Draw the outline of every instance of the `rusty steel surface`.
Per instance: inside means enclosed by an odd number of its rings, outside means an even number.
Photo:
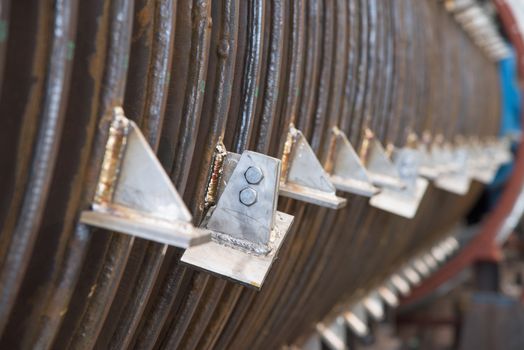
[[[127,116],[138,124],[198,223],[202,217],[208,179],[217,142],[222,141],[228,151],[254,150],[280,159],[290,122],[303,132],[322,163],[328,160],[332,127],[338,126],[356,147],[361,144],[366,126],[386,145],[405,146],[409,132],[441,134],[450,142],[457,135],[485,137],[498,134],[500,96],[497,65],[486,57],[437,1],[319,0],[106,0],[78,1],[68,0],[18,1],[0,0],[0,261],[0,348],[49,349],[154,349],[271,349],[300,340],[327,316],[367,293],[420,249],[431,246],[464,216],[483,187],[475,182],[466,196],[458,196],[429,186],[414,219],[408,220],[371,207],[366,198],[344,193],[348,206],[336,211],[280,197],[278,210],[295,215],[296,219],[260,292],[180,264],[182,250],[127,235],[84,226],[78,222],[79,212],[89,207],[97,184],[113,107],[122,106]]]

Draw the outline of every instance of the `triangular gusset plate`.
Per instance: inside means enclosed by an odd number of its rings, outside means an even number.
[[[363,338],[369,335],[368,318],[364,307],[361,302],[352,306],[349,311],[345,312],[343,315],[345,321],[352,333],[358,337]]]
[[[405,187],[405,185],[401,179],[397,169],[390,159],[384,148],[378,139],[374,136],[369,138],[369,145],[366,157],[366,161],[365,164],[372,181],[374,185],[381,187],[386,187],[399,189]]]
[[[370,205],[377,208],[381,209],[406,218],[414,218],[428,185],[428,181],[418,176],[420,164],[420,151],[406,147],[401,149],[395,149],[392,155],[393,163],[396,168],[401,180],[406,185],[402,188],[398,188],[384,187],[381,192],[377,194],[370,199]]]
[[[316,324],[316,329],[320,336],[323,342],[329,349],[334,350],[347,350],[346,341],[344,321],[342,317],[337,317],[334,321],[328,324],[321,322]]]
[[[111,195],[105,199],[98,197],[91,210],[83,211],[80,219],[83,223],[136,236],[157,242],[184,248],[210,241],[210,232],[193,227],[191,215],[153,151],[135,123],[124,117],[122,108],[116,108],[107,147],[99,186],[107,187],[112,186]],[[109,169],[115,173],[110,176],[106,173]],[[122,147],[117,152],[111,147]],[[115,137],[123,138],[118,141]],[[116,159],[107,159],[112,156]],[[119,154],[118,159],[114,154]],[[111,168],[106,164],[112,164]]]
[[[407,281],[413,286],[418,286],[421,282],[422,280],[420,276],[415,269],[414,270],[411,266],[407,266],[403,268],[402,272],[403,276],[405,276]]]
[[[385,315],[384,305],[379,295],[376,291],[372,291],[369,295],[362,300],[362,303],[367,312],[377,321],[380,321],[384,319]]]
[[[323,168],[302,132],[290,125],[288,140],[291,144],[286,146],[290,149],[285,156],[285,162],[279,191],[280,195],[298,200],[333,209],[338,209],[346,205],[346,198],[336,197],[336,188],[331,182],[328,175]]]
[[[445,157],[450,159],[448,169],[449,171],[440,174],[435,182],[435,186],[440,189],[459,195],[464,195],[468,193],[470,187],[471,181],[467,167],[467,154],[466,150],[462,148],[460,148],[453,150],[449,149],[445,151],[450,155]]]
[[[421,163],[419,169],[419,175],[420,175],[430,180],[435,180],[439,174],[439,170],[437,165],[435,164],[434,153],[431,149],[429,149],[427,145],[421,142],[418,147],[419,152],[421,156]]]
[[[422,258],[417,258],[413,261],[412,265],[415,270],[422,276],[424,277],[428,277],[429,276],[431,272],[429,268],[425,262]]]
[[[391,285],[402,295],[405,296],[409,295],[411,288],[408,282],[398,274],[393,274],[395,275],[391,276],[390,281]]]
[[[377,292],[382,299],[383,299],[386,304],[393,308],[397,307],[399,304],[399,300],[394,288],[391,284],[392,283],[388,283],[378,288],[377,287]]]
[[[363,196],[369,197],[380,191],[377,187],[373,186],[371,178],[356,152],[344,133],[335,126],[332,131],[334,140],[334,148],[330,168],[330,178],[332,182],[338,190]]]
[[[476,144],[471,144],[468,149],[468,159],[467,166],[468,176],[481,183],[486,185],[492,183],[500,166],[500,162],[496,161],[496,160],[489,148]]]
[[[423,259],[426,264],[430,270],[430,271],[434,271],[435,270],[439,267],[439,264],[431,254],[428,253],[423,256]]]
[[[223,163],[232,169],[224,169],[224,174],[230,174],[224,182],[225,187],[219,197],[216,206],[211,208],[202,224],[204,228],[212,231],[212,240],[205,244],[186,250],[181,259],[183,263],[241,283],[245,285],[259,289],[262,285],[284,239],[289,230],[293,220],[293,216],[276,211],[280,173],[280,160],[255,152],[245,151],[240,157],[233,153],[228,153],[227,157],[235,159],[231,162],[227,160]]]

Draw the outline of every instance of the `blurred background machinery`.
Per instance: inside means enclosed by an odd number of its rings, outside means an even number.
[[[512,294],[520,294],[519,262],[515,238],[507,268],[500,274],[501,245],[510,237],[522,214],[524,166],[520,142],[520,90],[515,81],[524,71],[524,10],[517,0],[474,1],[400,0],[288,0],[0,0],[0,349],[155,349],[243,349],[371,347],[383,349],[421,346],[420,325],[461,323],[453,306],[457,298],[442,297],[448,311],[439,320],[421,300],[438,300],[437,291],[450,284],[477,290],[486,282],[497,295],[472,298],[481,308],[472,309],[462,330],[464,349],[479,349],[465,338],[496,304],[505,305],[497,277],[503,275]],[[99,182],[115,107],[121,107],[128,119],[136,123],[193,216],[193,225],[198,226],[207,213],[210,184],[217,165],[217,145],[238,154],[248,150],[280,159],[285,151],[290,123],[300,130],[321,163],[328,171],[336,126],[360,152],[368,142],[366,129],[389,150],[411,146],[410,135],[418,135],[418,143],[458,148],[506,135],[516,157],[512,165],[503,166],[490,186],[474,180],[462,196],[429,184],[412,220],[369,206],[369,197],[337,192],[348,204],[337,211],[281,196],[277,209],[295,218],[260,291],[180,262],[185,249],[83,224],[79,213],[90,208]],[[401,302],[398,316],[393,310]],[[136,178],[145,184],[150,178]]]

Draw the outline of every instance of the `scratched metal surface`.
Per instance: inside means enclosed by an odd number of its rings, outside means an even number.
[[[409,131],[441,133],[451,140],[454,135],[494,135],[498,129],[499,91],[496,66],[473,43],[436,1],[321,0],[168,0],[18,1],[0,0],[0,201],[0,347],[32,349],[126,349],[269,349],[294,342],[310,331],[315,323],[362,295],[419,250],[431,245],[465,214],[482,188],[475,182],[467,196],[459,197],[439,190],[430,185],[414,220],[406,220],[370,207],[365,198],[345,194],[349,204],[338,212],[287,199],[279,199],[279,210],[295,215],[295,223],[260,293],[179,264],[181,250],[124,235],[78,225],[78,213],[89,205],[99,173],[112,106],[123,105],[128,117],[137,122],[197,220],[201,219],[206,185],[215,144],[221,139],[230,151],[253,150],[278,157],[282,151],[287,125],[292,122],[303,131],[321,161],[326,161],[331,127],[338,126],[356,146],[361,143],[363,127],[370,127],[383,142],[403,146]]]

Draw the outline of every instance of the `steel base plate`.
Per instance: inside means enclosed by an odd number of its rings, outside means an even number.
[[[438,177],[435,182],[435,186],[440,189],[459,195],[464,195],[468,193],[471,184],[471,180],[467,174],[463,173],[449,173]]]
[[[415,216],[420,203],[428,186],[428,180],[419,177],[416,181],[415,189],[412,192],[407,189],[399,190],[393,190],[385,187],[381,192],[374,196],[370,200],[370,205],[377,208],[381,209],[403,217],[411,219]]]
[[[369,172],[371,179],[373,184],[380,187],[386,188],[401,189],[405,187],[405,184],[398,178],[393,177],[372,172]]]
[[[180,221],[167,221],[134,213],[130,210],[126,210],[124,213],[117,210],[109,212],[88,210],[81,213],[81,222],[86,224],[95,226],[118,232],[124,232],[131,235],[160,243],[178,247],[185,248],[205,243],[210,241],[211,237],[210,231],[193,227],[193,224]]]
[[[335,175],[330,177],[331,181],[335,186],[338,190],[366,197],[370,197],[379,192],[380,190],[376,187],[366,182],[353,179],[345,179]]]
[[[273,263],[293,221],[293,216],[277,211],[275,217],[275,221],[273,231],[271,236],[275,238],[271,243],[273,248],[269,254],[265,255],[256,255],[243,249],[227,245],[214,239],[205,244],[190,248],[185,251],[181,259],[182,262],[196,268],[201,269],[221,277],[225,277],[253,288],[260,289]]]
[[[279,190],[279,195],[297,200],[302,201],[321,206],[327,207],[333,209],[337,209],[341,208],[345,206],[348,201],[344,198],[339,197],[332,193],[325,192],[313,189],[295,184],[289,183],[281,183]]]

